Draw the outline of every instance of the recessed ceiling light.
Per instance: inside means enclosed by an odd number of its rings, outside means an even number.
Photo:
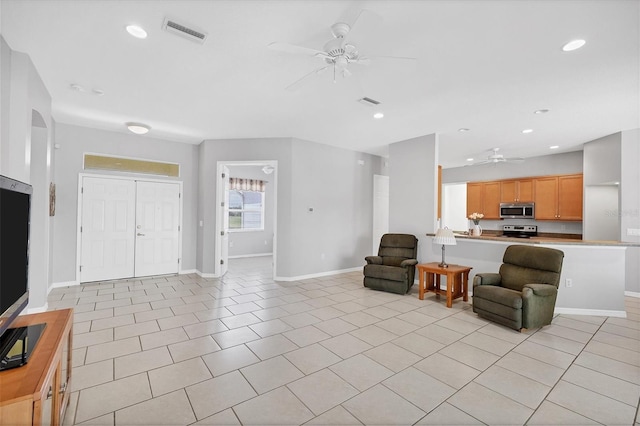
[[[95,95],[100,96],[102,96],[106,93],[103,90],[94,88],[93,90],[92,88],[92,91]]]
[[[550,111],[548,110],[550,109],[540,109],[535,111],[534,110],[534,114],[544,114]]]
[[[140,123],[127,122],[126,125],[129,131],[136,134],[141,135],[148,133],[150,129],[150,126]]]
[[[145,39],[147,36],[147,32],[141,27],[137,25],[127,25],[126,28],[127,32],[134,37],[142,39]]]
[[[523,134],[528,134],[533,132],[533,129],[525,129],[523,130],[522,131]]]
[[[555,146],[550,146],[549,149],[557,149],[560,147],[557,145],[553,145]]]
[[[81,92],[85,92],[86,91],[84,87],[78,84],[74,83],[72,84],[70,84],[70,88],[75,91]]]
[[[385,116],[384,115],[382,112],[378,112],[373,115],[373,117],[376,119],[381,119]]]
[[[582,39],[577,39],[569,42],[565,44],[562,48],[562,50],[566,52],[571,51],[577,50],[578,49],[585,45],[586,41]]]
[[[474,159],[472,158],[467,158],[466,161],[469,162],[474,161]]]
[[[458,131],[461,132],[467,132],[471,129],[467,128],[459,128]]]

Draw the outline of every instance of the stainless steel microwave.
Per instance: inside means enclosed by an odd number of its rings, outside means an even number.
[[[535,219],[535,207],[534,203],[500,203],[500,218],[507,219]]]

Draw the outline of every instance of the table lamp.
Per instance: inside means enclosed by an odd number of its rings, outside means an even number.
[[[456,245],[456,240],[452,230],[445,228],[439,228],[437,231],[433,241],[434,244],[442,244],[442,260],[440,264],[438,264],[439,267],[446,268],[450,266],[445,262],[445,245]]]

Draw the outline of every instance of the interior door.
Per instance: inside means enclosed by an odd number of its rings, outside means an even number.
[[[179,264],[179,199],[180,195],[178,183],[153,182],[137,181],[135,240],[135,277],[178,273]]]
[[[81,196],[82,200],[81,229],[81,252],[80,281],[85,282],[132,277],[134,273],[135,215],[135,182],[130,180],[83,177]]]
[[[220,270],[220,276],[225,275],[228,269],[228,259],[229,237],[228,233],[229,229],[229,183],[230,179],[228,166],[221,166],[222,176],[220,188],[223,201],[221,207],[222,222],[221,237],[221,247]]]

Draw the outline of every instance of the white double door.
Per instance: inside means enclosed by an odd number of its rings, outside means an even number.
[[[177,273],[179,268],[180,200],[180,184],[172,183],[93,177],[83,176],[82,180],[81,201],[81,231],[80,282],[85,282]]]

